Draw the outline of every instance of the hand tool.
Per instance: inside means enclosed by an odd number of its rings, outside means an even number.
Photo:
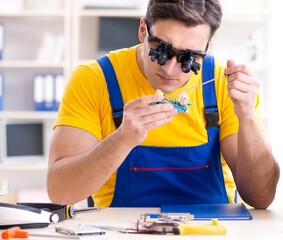
[[[75,217],[79,213],[84,213],[92,211],[99,211],[100,209],[99,207],[81,208],[76,208],[72,205],[65,205],[49,203],[20,203],[14,204],[4,203],[0,203],[0,229],[5,229],[10,227],[17,226],[21,227],[22,229],[27,228],[40,228],[47,227],[51,223],[55,223],[69,219]]]
[[[44,234],[30,233],[27,231],[23,231],[19,226],[15,226],[7,229],[3,231],[1,235],[2,239],[22,238],[28,238],[29,236],[36,237],[54,238],[56,239],[60,238],[69,239],[80,239],[80,237],[78,236],[64,236],[56,235]]]
[[[173,228],[173,233],[177,235],[197,234],[198,235],[225,235],[227,232],[226,228],[224,226],[220,225],[219,224],[217,219],[212,219],[212,223],[207,225],[192,225],[180,224],[177,226]]]
[[[203,83],[198,84],[194,86],[184,90],[183,89],[181,93],[179,90],[179,92],[170,96],[164,98],[162,101],[158,102],[154,102],[153,104],[168,104],[166,103],[172,104],[173,107],[179,112],[189,113],[188,112],[188,107],[193,105],[193,104],[188,102],[189,97],[185,93],[194,89],[207,84],[216,80],[226,77],[228,75],[222,75],[215,78],[209,80]],[[185,102],[186,103],[182,103],[181,99],[186,99]],[[177,101],[176,97],[178,96],[180,95],[179,99]],[[156,91],[160,93],[162,94],[163,93],[159,90]]]
[[[77,215],[76,214],[86,213],[96,211],[100,211],[101,209],[101,208],[97,206],[93,207],[80,208],[76,208],[73,204],[72,206],[67,206],[67,218],[73,218]]]
[[[177,93],[168,97],[165,98],[167,99],[171,99],[179,95],[179,94],[187,92],[195,89],[199,87],[207,84],[214,81],[218,80],[222,78],[227,77],[227,75],[223,74],[225,75],[221,75],[215,78],[211,79],[207,81],[196,85],[184,90],[182,90],[182,92]]]

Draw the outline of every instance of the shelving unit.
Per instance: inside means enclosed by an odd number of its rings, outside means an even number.
[[[57,7],[46,9],[43,4],[35,10],[28,7],[32,1],[36,2],[41,0],[22,0],[23,4],[21,10],[5,12],[0,10],[0,23],[5,24],[5,39],[4,58],[0,62],[0,71],[4,76],[4,89],[3,110],[0,114],[0,125],[10,121],[18,122],[25,121],[40,121],[44,124],[45,144],[45,151],[47,151],[50,141],[52,132],[51,128],[57,112],[41,112],[33,111],[33,78],[38,73],[63,74],[66,82],[73,69],[81,62],[99,57],[107,53],[99,48],[99,23],[102,18],[128,19],[138,21],[140,17],[145,15],[145,4],[140,0],[136,2],[144,8],[122,8],[115,9],[108,5],[104,8],[82,8],[84,0],[48,0],[46,1],[57,3]],[[270,65],[270,57],[268,29],[272,13],[269,9],[267,0],[256,0],[258,8],[244,8],[246,3],[253,0],[233,0],[239,8],[232,8],[232,0],[222,0],[231,8],[224,12],[223,23],[216,35],[211,51],[221,58],[225,59],[231,56],[242,62],[246,61],[245,56],[245,45],[250,32],[255,37],[258,45],[258,58],[250,64],[262,78],[264,111],[267,112],[268,97],[266,89]],[[42,37],[47,32],[64,35],[64,57],[58,61],[40,61],[36,60]],[[36,163],[19,163],[14,166],[0,163],[0,175],[12,174],[21,170],[30,171],[35,175],[40,178],[42,183],[47,164],[47,158]],[[37,174],[37,169],[41,174]],[[137,35],[137,31],[133,33]]]
[[[138,23],[140,18],[145,15],[145,9],[80,9],[80,1],[77,1],[77,7],[73,9],[74,26],[72,34],[73,43],[72,44],[73,48],[72,57],[72,69],[81,62],[97,58],[103,55],[108,51],[104,51],[100,49],[99,42],[100,22],[102,18],[114,18],[118,21],[122,19],[128,20],[132,22],[130,27],[132,27],[135,21],[137,26],[135,32],[131,31],[131,33],[129,37],[133,38],[136,33],[136,43],[138,43],[137,32]],[[122,37],[124,27],[121,23],[119,31],[122,33],[116,32]],[[120,39],[113,32],[111,38],[116,39],[114,38]],[[116,48],[112,48],[111,50]]]
[[[53,1],[57,8],[46,9],[44,4],[41,8],[29,9],[32,1],[22,0],[21,8],[14,12],[12,11],[5,12],[0,10],[0,21],[4,26],[4,45],[3,58],[0,62],[0,72],[4,75],[3,98],[3,111],[31,111],[34,109],[33,102],[33,79],[36,74],[41,73],[63,74],[67,78],[70,73],[70,60],[71,56],[70,39],[71,22],[70,15],[70,1],[64,0],[59,0]],[[64,37],[63,59],[38,59],[38,54],[42,43],[43,35],[48,32],[55,34],[62,34]]]
[[[4,26],[4,44],[3,59],[0,60],[0,72],[3,76],[4,80],[3,89],[3,108],[0,112],[0,176],[9,180],[11,190],[29,188],[45,188],[45,177],[47,168],[48,152],[52,134],[52,126],[58,112],[38,111],[34,111],[33,88],[33,80],[35,75],[40,74],[62,74],[66,80],[70,76],[71,60],[71,6],[72,2],[67,0],[50,0],[46,1],[36,0],[19,0],[14,2],[19,5],[14,10],[10,8],[8,12],[4,8],[0,7],[0,21]],[[5,128],[7,124],[41,124],[43,133],[43,152],[42,156],[19,157],[18,160],[10,159],[5,161],[6,143],[6,139]],[[62,58],[39,59],[38,55],[43,41],[43,36],[47,33],[64,36],[64,45]]]

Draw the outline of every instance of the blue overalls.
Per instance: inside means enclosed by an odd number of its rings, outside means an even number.
[[[203,86],[203,94],[205,109],[206,125],[208,136],[208,143],[192,147],[165,147],[143,146],[136,146],[129,154],[117,171],[116,184],[111,207],[159,207],[164,204],[200,204],[229,203],[225,186],[220,157],[219,130],[218,123],[218,112],[215,92],[214,81]],[[107,82],[111,105],[113,110],[113,118],[117,127],[121,124],[123,103],[120,90],[116,76],[108,57],[103,57],[97,60],[102,68]],[[214,77],[214,58],[208,55],[203,62],[203,82],[210,80]]]

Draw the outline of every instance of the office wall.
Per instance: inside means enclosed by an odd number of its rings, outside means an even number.
[[[282,137],[283,139],[282,114],[282,107],[283,101],[282,97],[283,87],[282,61],[283,51],[283,30],[282,26],[283,20],[283,16],[282,12],[283,6],[283,2],[279,0],[269,0],[273,3],[272,6],[272,10],[273,14],[272,18],[272,22],[269,33],[271,36],[271,49],[269,57],[273,60],[270,66],[272,70],[268,82],[270,94],[270,104],[269,106],[270,110],[270,114],[269,119],[270,119],[268,132],[274,154],[281,168],[281,173],[283,168],[283,144]],[[278,187],[276,198],[274,205],[282,206],[283,194],[283,181],[281,176]]]

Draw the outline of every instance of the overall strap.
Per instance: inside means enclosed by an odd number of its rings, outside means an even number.
[[[116,127],[118,128],[122,122],[123,112],[123,108],[124,104],[121,93],[117,78],[115,72],[111,63],[108,57],[107,56],[103,56],[97,60],[104,74],[106,81],[107,85],[112,109],[113,119]]]
[[[219,116],[216,98],[215,87],[214,81],[210,82],[210,83],[203,85],[203,91],[204,107],[204,111],[206,122],[206,128],[218,127]],[[203,61],[202,72],[203,77],[202,78],[203,83],[209,80],[214,78],[214,57],[209,55],[207,55],[204,59]]]

